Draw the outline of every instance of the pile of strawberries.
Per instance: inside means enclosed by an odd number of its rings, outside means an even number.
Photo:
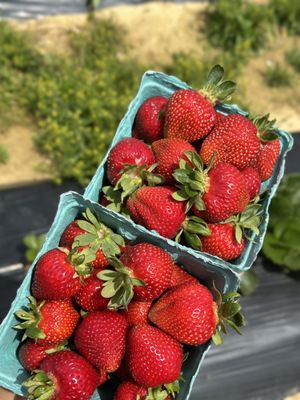
[[[175,91],[169,99],[161,96],[150,97],[141,106],[136,115],[130,138],[123,139],[112,148],[107,159],[107,179],[110,185],[103,188],[100,198],[100,203],[112,210],[125,214],[138,224],[157,232],[162,236],[173,239],[193,248],[219,257],[225,260],[233,260],[240,256],[245,246],[245,240],[251,232],[259,234],[261,207],[259,203],[260,182],[267,180],[271,175],[280,152],[280,140],[274,131],[274,120],[269,122],[267,114],[262,117],[246,117],[239,114],[231,114],[227,116],[217,112],[214,107],[217,102],[228,100],[235,88],[235,82],[223,81],[224,69],[217,64],[210,72],[206,83],[201,90],[183,89]]]
[[[60,246],[46,252],[36,263],[31,284],[31,293],[28,306],[16,312],[16,317],[22,321],[15,327],[24,332],[18,355],[20,362],[31,375],[23,384],[28,390],[28,399],[51,400],[89,400],[97,387],[103,385],[107,380],[114,381],[118,378],[118,385],[113,400],[161,400],[174,398],[179,390],[185,346],[200,345],[213,338],[216,343],[221,343],[221,333],[226,333],[226,322],[238,332],[243,323],[237,292],[222,295],[213,287],[214,295],[202,284],[177,264],[165,250],[148,243],[125,243],[124,239],[98,220],[88,208],[81,216],[66,227],[60,239]]]

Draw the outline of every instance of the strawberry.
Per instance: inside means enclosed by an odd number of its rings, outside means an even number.
[[[242,115],[236,114],[232,114],[219,121],[207,138],[203,142],[199,154],[205,165],[208,165],[213,155],[215,155],[214,162],[214,167],[222,163],[229,163],[239,169],[244,169],[252,165],[253,161],[257,159],[260,147],[260,142],[257,133],[257,129],[254,123]]]
[[[125,343],[127,331],[127,323],[125,317],[113,311],[97,311],[88,314],[82,321],[75,332],[75,346],[78,352],[85,357],[88,361],[99,369],[106,372],[113,372],[117,370],[120,365],[125,352]]]
[[[258,195],[260,190],[261,180],[259,174],[254,168],[250,167],[247,168],[241,171],[245,179],[246,184],[249,195],[251,200],[257,195]]]
[[[156,141],[152,145],[152,149],[158,164],[156,168],[156,172],[164,177],[166,184],[173,184],[175,181],[173,176],[173,172],[178,168],[180,159],[183,158],[187,160],[184,155],[185,152],[188,151],[196,152],[195,148],[188,142],[184,140],[176,138],[167,138]]]
[[[126,354],[126,362],[133,378],[138,384],[147,387],[155,387],[164,384],[170,383],[174,381],[179,377],[182,366],[183,358],[183,354],[182,349],[179,343],[168,335],[162,332],[158,329],[149,325],[141,325],[132,327],[128,334]]]
[[[245,245],[244,237],[247,237],[247,230],[254,232],[257,236],[260,233],[258,228],[261,222],[261,204],[257,203],[260,199],[256,198],[249,204],[244,212],[238,215],[232,216],[223,223],[219,224],[208,224],[211,234],[201,238],[201,250],[205,252],[219,257],[225,260],[231,260],[240,256],[244,249]]]
[[[210,166],[204,170],[201,158],[196,154],[188,151],[186,154],[193,166],[193,170],[183,159],[180,163],[180,168],[173,173],[175,178],[179,183],[177,188],[181,189],[173,194],[174,199],[185,203],[188,199],[188,210],[193,204],[193,211],[196,216],[203,217],[206,221],[213,222],[223,221],[232,215],[242,212],[246,207],[250,200],[244,176],[237,168],[229,164],[220,164],[215,167]]]
[[[155,230],[162,236],[169,238],[174,238],[181,226],[185,218],[185,204],[174,200],[172,196],[175,191],[172,187],[162,186],[158,186],[156,187],[143,187],[137,190],[127,201],[127,207],[131,217],[136,223],[144,226],[150,230]]]
[[[216,125],[219,121],[223,121],[224,117],[225,119],[226,117],[227,116],[217,111],[216,112]]]
[[[136,300],[145,301],[150,301],[160,296],[169,285],[173,269],[173,261],[170,255],[162,249],[149,243],[141,243],[131,246],[127,246],[120,259],[111,260],[111,264],[116,271],[106,270],[99,273],[98,277],[105,281],[104,288],[101,293],[103,297],[107,297],[111,299],[108,305],[109,309],[126,308],[134,296]]]
[[[216,122],[216,113],[213,106],[216,100],[226,100],[235,89],[235,83],[228,81],[223,82],[224,69],[220,66],[216,64],[209,73],[206,85],[199,92],[189,89],[183,89],[175,91],[167,103],[165,118],[164,136],[168,138],[180,138],[192,142],[200,139],[209,134]]]
[[[33,373],[22,385],[28,389],[29,399],[69,400],[89,400],[98,386],[99,380],[99,374],[94,367],[92,367],[86,359],[71,351],[67,350],[47,356],[42,362],[38,370]]]
[[[225,223],[223,224],[208,224],[209,228],[211,232],[210,236],[205,237],[201,238],[202,247],[201,248],[202,251],[219,257],[225,260],[232,260],[240,256],[244,250],[245,242],[243,236],[239,242],[237,241],[235,235],[235,226],[230,223]]]
[[[129,325],[129,326],[134,325],[148,324],[148,313],[152,303],[151,301],[142,301],[134,300],[132,301],[131,301],[126,310],[122,311],[122,313],[126,318]]]
[[[38,368],[43,359],[47,357],[47,355],[59,351],[65,350],[67,342],[63,342],[55,345],[51,344],[42,344],[34,342],[33,340],[27,339],[21,346],[18,355],[19,360],[22,365],[27,371],[31,372]]]
[[[123,170],[126,165],[140,166],[145,165],[150,166],[155,163],[155,158],[150,147],[140,140],[133,138],[126,138],[117,143],[111,150],[108,157],[107,162],[107,172],[108,178],[112,185],[116,184],[120,178]]]
[[[172,271],[171,279],[170,283],[169,288],[173,287],[178,286],[185,283],[198,282],[196,278],[195,278],[178,265],[176,264],[174,264],[173,273]]]
[[[60,246],[65,247],[70,250],[75,247],[79,247],[78,251],[91,249],[91,253],[95,253],[95,257],[90,264],[94,268],[105,268],[108,264],[108,257],[116,255],[120,253],[120,247],[124,245],[124,240],[121,236],[116,234],[109,228],[99,221],[89,208],[82,215],[84,219],[78,219],[72,222],[67,226],[62,235],[60,241]]]
[[[25,330],[23,337],[23,339],[27,337],[34,339],[41,345],[48,344],[57,344],[69,338],[72,334],[80,317],[78,313],[73,306],[70,300],[53,300],[36,302],[36,299],[30,296],[28,306],[27,304],[28,311],[21,309],[16,312],[16,316],[20,319],[25,321],[16,326],[15,329]]]
[[[75,300],[78,305],[84,310],[90,312],[100,310],[106,310],[109,300],[101,296],[101,292],[103,288],[103,282],[96,275],[102,270],[94,270],[93,274],[89,277],[85,279],[84,284],[81,288],[75,295]]]
[[[31,289],[33,296],[39,299],[51,299],[56,300],[69,298],[78,292],[82,285],[82,277],[90,275],[91,269],[85,262],[88,262],[95,257],[87,252],[76,253],[75,251],[70,252],[66,249],[61,248],[57,248],[48,251],[40,258],[35,269]]]
[[[141,400],[145,400],[148,392],[146,388],[137,384],[133,382],[127,381],[123,381],[118,387],[114,395],[114,400],[136,400],[137,398]]]
[[[148,143],[151,143],[163,137],[164,117],[165,109],[168,99],[162,96],[155,96],[149,98],[142,104],[137,113],[135,119],[133,131],[133,136],[136,138],[141,139]]]
[[[256,165],[256,169],[258,170],[260,178],[263,182],[270,178],[274,169],[275,165],[280,153],[280,139],[278,138],[273,140],[267,141],[261,141],[261,146],[257,164]]]
[[[222,299],[222,296],[218,292],[218,303],[215,302],[211,293],[203,284],[188,283],[168,290],[152,307],[149,314],[149,319],[162,330],[183,344],[194,345],[198,345],[206,343],[212,336],[217,343],[221,343],[221,338],[217,327],[219,323],[222,328],[222,332],[226,333],[225,322],[230,319],[229,324],[240,333],[238,327],[243,325],[243,317],[239,313],[240,309],[239,305],[232,306],[233,298],[237,297],[238,293],[231,293]],[[222,305],[222,300],[227,306]],[[237,313],[239,315],[234,318]]]

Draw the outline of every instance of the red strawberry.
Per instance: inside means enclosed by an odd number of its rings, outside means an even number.
[[[161,186],[159,187],[143,187],[137,190],[127,201],[127,207],[131,217],[136,223],[144,226],[150,230],[155,230],[162,236],[173,239],[180,228],[185,218],[185,203],[175,201],[172,197],[172,194],[176,191],[172,187]]]
[[[107,161],[107,170],[108,178],[112,185],[115,185],[121,176],[122,171],[126,165],[135,165],[140,166],[145,165],[150,166],[155,163],[155,158],[150,147],[140,140],[133,138],[126,138],[117,143],[112,149],[109,154]]]
[[[33,297],[29,297],[30,303],[27,305],[28,311],[20,310],[15,313],[17,317],[24,321],[16,326],[16,328],[25,330],[24,337],[28,337],[36,340],[40,344],[57,344],[69,338],[72,334],[80,317],[78,313],[73,306],[70,300],[56,300],[44,301],[37,303]]]
[[[43,359],[47,357],[47,355],[59,351],[66,350],[66,342],[61,342],[63,343],[54,345],[52,344],[47,344],[43,345],[39,343],[37,343],[32,340],[28,339],[21,346],[18,355],[19,360],[22,365],[26,370],[30,372],[38,368]]]
[[[148,313],[152,303],[151,301],[143,301],[133,300],[135,301],[131,301],[126,310],[122,311],[122,313],[126,318],[129,325],[129,326],[134,325],[148,324]]]
[[[30,399],[40,399],[41,394],[45,399],[58,400],[89,400],[98,386],[99,380],[99,373],[81,356],[71,351],[67,350],[47,356],[42,362],[39,368],[41,370],[36,372],[22,384],[27,387],[30,394]]]
[[[106,281],[101,294],[105,297],[112,297],[108,306],[111,309],[122,308],[126,308],[134,295],[136,300],[145,301],[150,301],[160,296],[169,285],[173,269],[173,261],[170,255],[162,249],[149,243],[141,243],[131,246],[127,246],[120,259],[111,260],[111,265],[115,267],[115,271],[107,270],[100,272],[99,277]]]
[[[156,168],[156,172],[164,177],[166,184],[171,184],[175,183],[173,175],[174,170],[179,167],[179,162],[182,157],[187,161],[188,161],[184,155],[185,152],[188,151],[196,152],[193,146],[188,142],[184,140],[176,138],[168,138],[166,139],[162,139],[157,141],[152,144],[152,149],[158,164]]]
[[[134,126],[134,132],[133,136],[139,139],[141,139],[148,143],[151,143],[163,137],[164,117],[165,109],[168,99],[162,96],[155,96],[147,99],[141,106],[138,111],[136,115]]]
[[[244,169],[249,166],[251,166],[254,160],[257,159],[259,153],[260,145],[259,139],[257,135],[257,129],[253,122],[241,115],[237,114],[231,114],[219,122],[203,143],[200,150],[200,156],[204,163],[204,164],[208,165],[213,155],[215,154],[214,167],[222,163],[228,163],[233,165],[239,169]]]
[[[79,246],[78,252],[88,248],[92,249],[92,253],[95,254],[94,258],[90,264],[94,268],[105,268],[108,264],[107,257],[113,256],[120,253],[120,246],[124,246],[124,241],[122,237],[116,234],[109,228],[97,219],[90,209],[87,209],[83,214],[83,219],[78,219],[72,222],[67,226],[62,235],[60,241],[60,245],[70,250],[74,247]]]
[[[84,284],[79,291],[76,293],[75,298],[76,303],[84,310],[89,312],[101,310],[106,310],[109,300],[101,296],[101,292],[103,288],[103,281],[98,278],[97,274],[101,270],[95,270],[91,276],[84,280]]]
[[[186,89],[179,90],[173,93],[167,105],[166,112],[164,132],[164,136],[168,138],[174,137],[183,139],[192,142],[200,139],[206,136],[212,129],[216,122],[216,113],[213,106],[217,99],[224,100],[235,90],[235,83],[228,81],[222,82],[224,71],[222,67],[217,64],[209,73],[206,85],[198,92],[194,90]],[[225,82],[226,90],[224,86]]]
[[[135,383],[128,381],[124,381],[118,386],[117,390],[114,395],[114,400],[135,400],[138,398],[141,400],[145,400],[148,393],[147,389]]]
[[[189,206],[193,205],[193,211],[196,216],[203,217],[206,221],[215,222],[222,221],[234,214],[242,212],[246,207],[250,200],[244,176],[238,169],[229,164],[221,164],[214,168],[209,167],[204,171],[202,161],[198,155],[187,151],[186,155],[193,165],[193,170],[188,164],[183,161],[180,168],[174,172],[174,177],[180,183],[176,186],[181,189],[173,194],[173,198],[181,202],[185,202],[189,199]]]
[[[169,287],[175,287],[185,283],[190,283],[194,282],[198,283],[197,279],[195,278],[178,265],[176,264],[174,264],[173,273],[172,271],[171,281]]]
[[[192,345],[199,345],[208,341],[214,333],[219,322],[218,317],[217,306],[213,299],[212,295],[208,289],[199,283],[188,283],[169,290],[158,300],[151,309],[149,315],[149,319],[162,330],[174,338],[182,343]]]
[[[210,236],[208,236],[201,238],[202,246],[202,251],[219,257],[225,260],[232,260],[240,256],[244,249],[245,243],[243,237],[239,243],[236,239],[235,234],[235,228],[233,224],[229,223],[225,223],[223,224],[208,224],[209,228],[211,232]]]
[[[261,222],[261,204],[258,203],[258,199],[254,199],[247,207],[243,213],[231,217],[223,223],[219,224],[208,224],[208,228],[210,229],[210,235],[201,237],[202,246],[200,243],[202,252],[203,251],[219,257],[225,260],[231,260],[240,256],[244,249],[245,244],[243,239],[246,235],[246,230],[252,231],[257,235],[260,233],[258,228]]]
[[[216,114],[216,124],[219,122],[225,120],[223,119],[227,117],[223,114],[217,111]]]
[[[180,375],[183,359],[182,348],[178,342],[158,329],[149,325],[134,326],[129,332],[127,342],[126,361],[132,376],[137,383],[146,387],[155,387],[164,384],[170,383],[176,380]]]
[[[256,169],[258,170],[261,180],[264,181],[270,178],[274,169],[275,164],[279,156],[280,152],[280,141],[278,137],[277,139],[269,141],[262,141],[259,155],[258,160],[256,165]]]
[[[51,299],[56,300],[69,298],[78,292],[82,285],[80,276],[86,276],[90,273],[91,268],[84,264],[84,260],[89,258],[82,257],[80,254],[74,254],[66,249],[65,250],[57,248],[46,252],[38,261],[31,286],[31,290],[34,297],[38,299]],[[77,261],[79,262],[77,266]]]
[[[259,194],[261,182],[259,174],[254,168],[250,167],[242,171],[241,171],[245,178],[245,180],[248,192],[250,196],[250,199],[252,199],[257,195]]]
[[[125,343],[127,331],[127,323],[125,317],[113,311],[97,311],[89,314],[83,319],[75,333],[75,346],[78,352],[86,358],[92,364],[101,370],[107,372],[114,372],[119,368],[125,351]]]

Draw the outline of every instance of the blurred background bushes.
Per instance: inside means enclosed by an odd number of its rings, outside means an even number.
[[[69,51],[64,55],[43,54],[36,49],[32,39],[29,35],[15,31],[5,22],[0,22],[0,89],[2,94],[0,100],[0,122],[3,127],[8,126],[17,115],[24,113],[36,123],[39,131],[35,139],[38,149],[45,154],[49,162],[44,166],[57,183],[67,178],[73,178],[82,185],[86,185],[100,162],[129,103],[136,93],[143,71],[158,66],[146,65],[129,58],[123,30],[110,20],[99,20],[90,17],[84,29],[71,33],[69,39]],[[193,55],[182,53],[174,54],[171,64],[159,66],[161,70],[180,78],[196,88],[200,88],[206,77],[211,65],[217,62],[222,64],[228,72],[226,77],[236,80],[251,54],[262,51],[276,30],[283,27],[291,34],[299,34],[300,2],[292,0],[271,0],[268,5],[252,3],[240,0],[219,0],[210,5],[205,17],[205,30],[208,40],[208,49],[206,58],[200,60]],[[271,86],[289,85],[293,78],[285,67],[296,73],[300,68],[300,57],[299,48],[287,53],[284,65],[274,65],[266,70],[265,78]]]

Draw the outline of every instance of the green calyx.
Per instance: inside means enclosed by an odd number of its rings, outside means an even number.
[[[257,116],[251,115],[250,114],[248,118],[253,122],[257,129],[257,134],[259,138],[262,142],[267,142],[275,140],[279,137],[278,136],[275,132],[276,128],[275,123],[276,125],[276,119],[270,120],[269,119],[269,113],[259,117]]]
[[[234,224],[235,230],[235,238],[238,243],[241,243],[243,235],[250,240],[247,236],[247,231],[249,230],[253,232],[257,235],[259,234],[259,228],[261,221],[262,207],[260,203],[259,204],[260,197],[258,196],[252,200],[244,211],[240,214],[230,217],[222,223],[230,223]]]
[[[87,246],[83,252],[78,253],[86,258],[82,261],[86,264],[94,260],[96,256],[97,251],[101,248],[104,255],[107,258],[120,254],[120,247],[125,245],[124,239],[119,235],[115,233],[109,228],[99,221],[91,211],[88,207],[83,214],[84,220],[80,219],[76,221],[79,227],[87,233],[76,236],[73,245],[74,248],[81,246]]]
[[[27,310],[20,309],[15,312],[16,317],[24,322],[17,324],[14,328],[18,330],[25,330],[24,335],[23,333],[22,341],[28,337],[35,340],[39,339],[43,339],[47,336],[45,334],[38,326],[42,318],[40,310],[45,303],[45,300],[38,304],[35,298],[31,296],[28,297],[29,302],[27,305]]]
[[[63,341],[54,347],[49,349],[45,350],[45,353],[49,355],[52,354],[62,351],[67,350],[68,348],[68,342],[69,341],[65,340]]]
[[[230,100],[232,95],[236,88],[236,83],[232,81],[228,80],[223,80],[224,74],[224,69],[221,65],[215,65],[210,71],[206,83],[200,91],[200,93],[210,100],[214,105],[218,101]]]
[[[209,180],[208,173],[212,166],[214,157],[212,159],[209,166],[205,169],[202,161],[198,154],[192,151],[188,151],[184,153],[189,162],[189,164],[185,159],[181,159],[179,163],[179,168],[174,171],[173,176],[177,182],[176,187],[179,189],[171,195],[177,201],[187,201],[186,212],[188,212],[194,203],[198,210],[205,210],[205,205],[202,199],[202,195],[207,191],[209,184]]]
[[[180,381],[184,380],[180,374],[180,376],[176,381],[153,388],[148,388],[148,392],[146,397],[145,400],[164,400],[170,395],[174,399],[179,392],[180,390]],[[138,395],[135,400],[141,400],[141,397]]]
[[[122,264],[120,260],[115,257],[108,258],[110,264],[115,270],[109,270],[109,269],[102,271],[97,274],[97,277],[105,282],[102,289],[101,294],[104,298],[109,298],[108,309],[113,310],[122,309],[126,309],[128,305],[132,299],[134,295],[134,286],[144,286],[145,284],[142,280],[132,277],[132,272]]]
[[[239,300],[240,294],[236,292],[229,292],[222,295],[217,289],[213,282],[213,291],[216,298],[216,302],[218,310],[218,326],[212,338],[214,344],[219,345],[223,344],[223,339],[222,334],[228,334],[227,327],[231,327],[234,331],[241,335],[242,334],[240,328],[245,325],[245,320],[243,315],[241,312],[241,305],[239,304]]]
[[[155,163],[149,167],[146,165],[136,166],[138,165],[130,165],[126,164],[122,171],[122,174],[118,181],[114,187],[108,186],[103,188],[103,192],[106,199],[112,203],[107,207],[117,212],[121,212],[123,207],[122,206],[128,197],[141,187],[145,185],[150,186],[154,186],[162,184],[165,180],[163,176],[160,175],[153,172],[159,163]]]
[[[110,210],[124,215],[128,218],[130,218],[129,214],[126,208],[123,204],[121,199],[122,193],[122,191],[116,189],[112,186],[106,186],[102,188],[102,192],[105,198],[109,203],[105,207]]]
[[[176,236],[175,241],[179,243],[183,240],[191,247],[197,250],[201,250],[202,245],[201,240],[199,236],[210,236],[211,232],[206,222],[202,219],[196,216],[188,216],[183,223],[180,230]]]
[[[50,400],[55,392],[55,386],[53,381],[44,371],[40,370],[34,370],[31,375],[27,380],[23,382],[22,386],[26,388],[28,392],[27,398],[30,400]]]

